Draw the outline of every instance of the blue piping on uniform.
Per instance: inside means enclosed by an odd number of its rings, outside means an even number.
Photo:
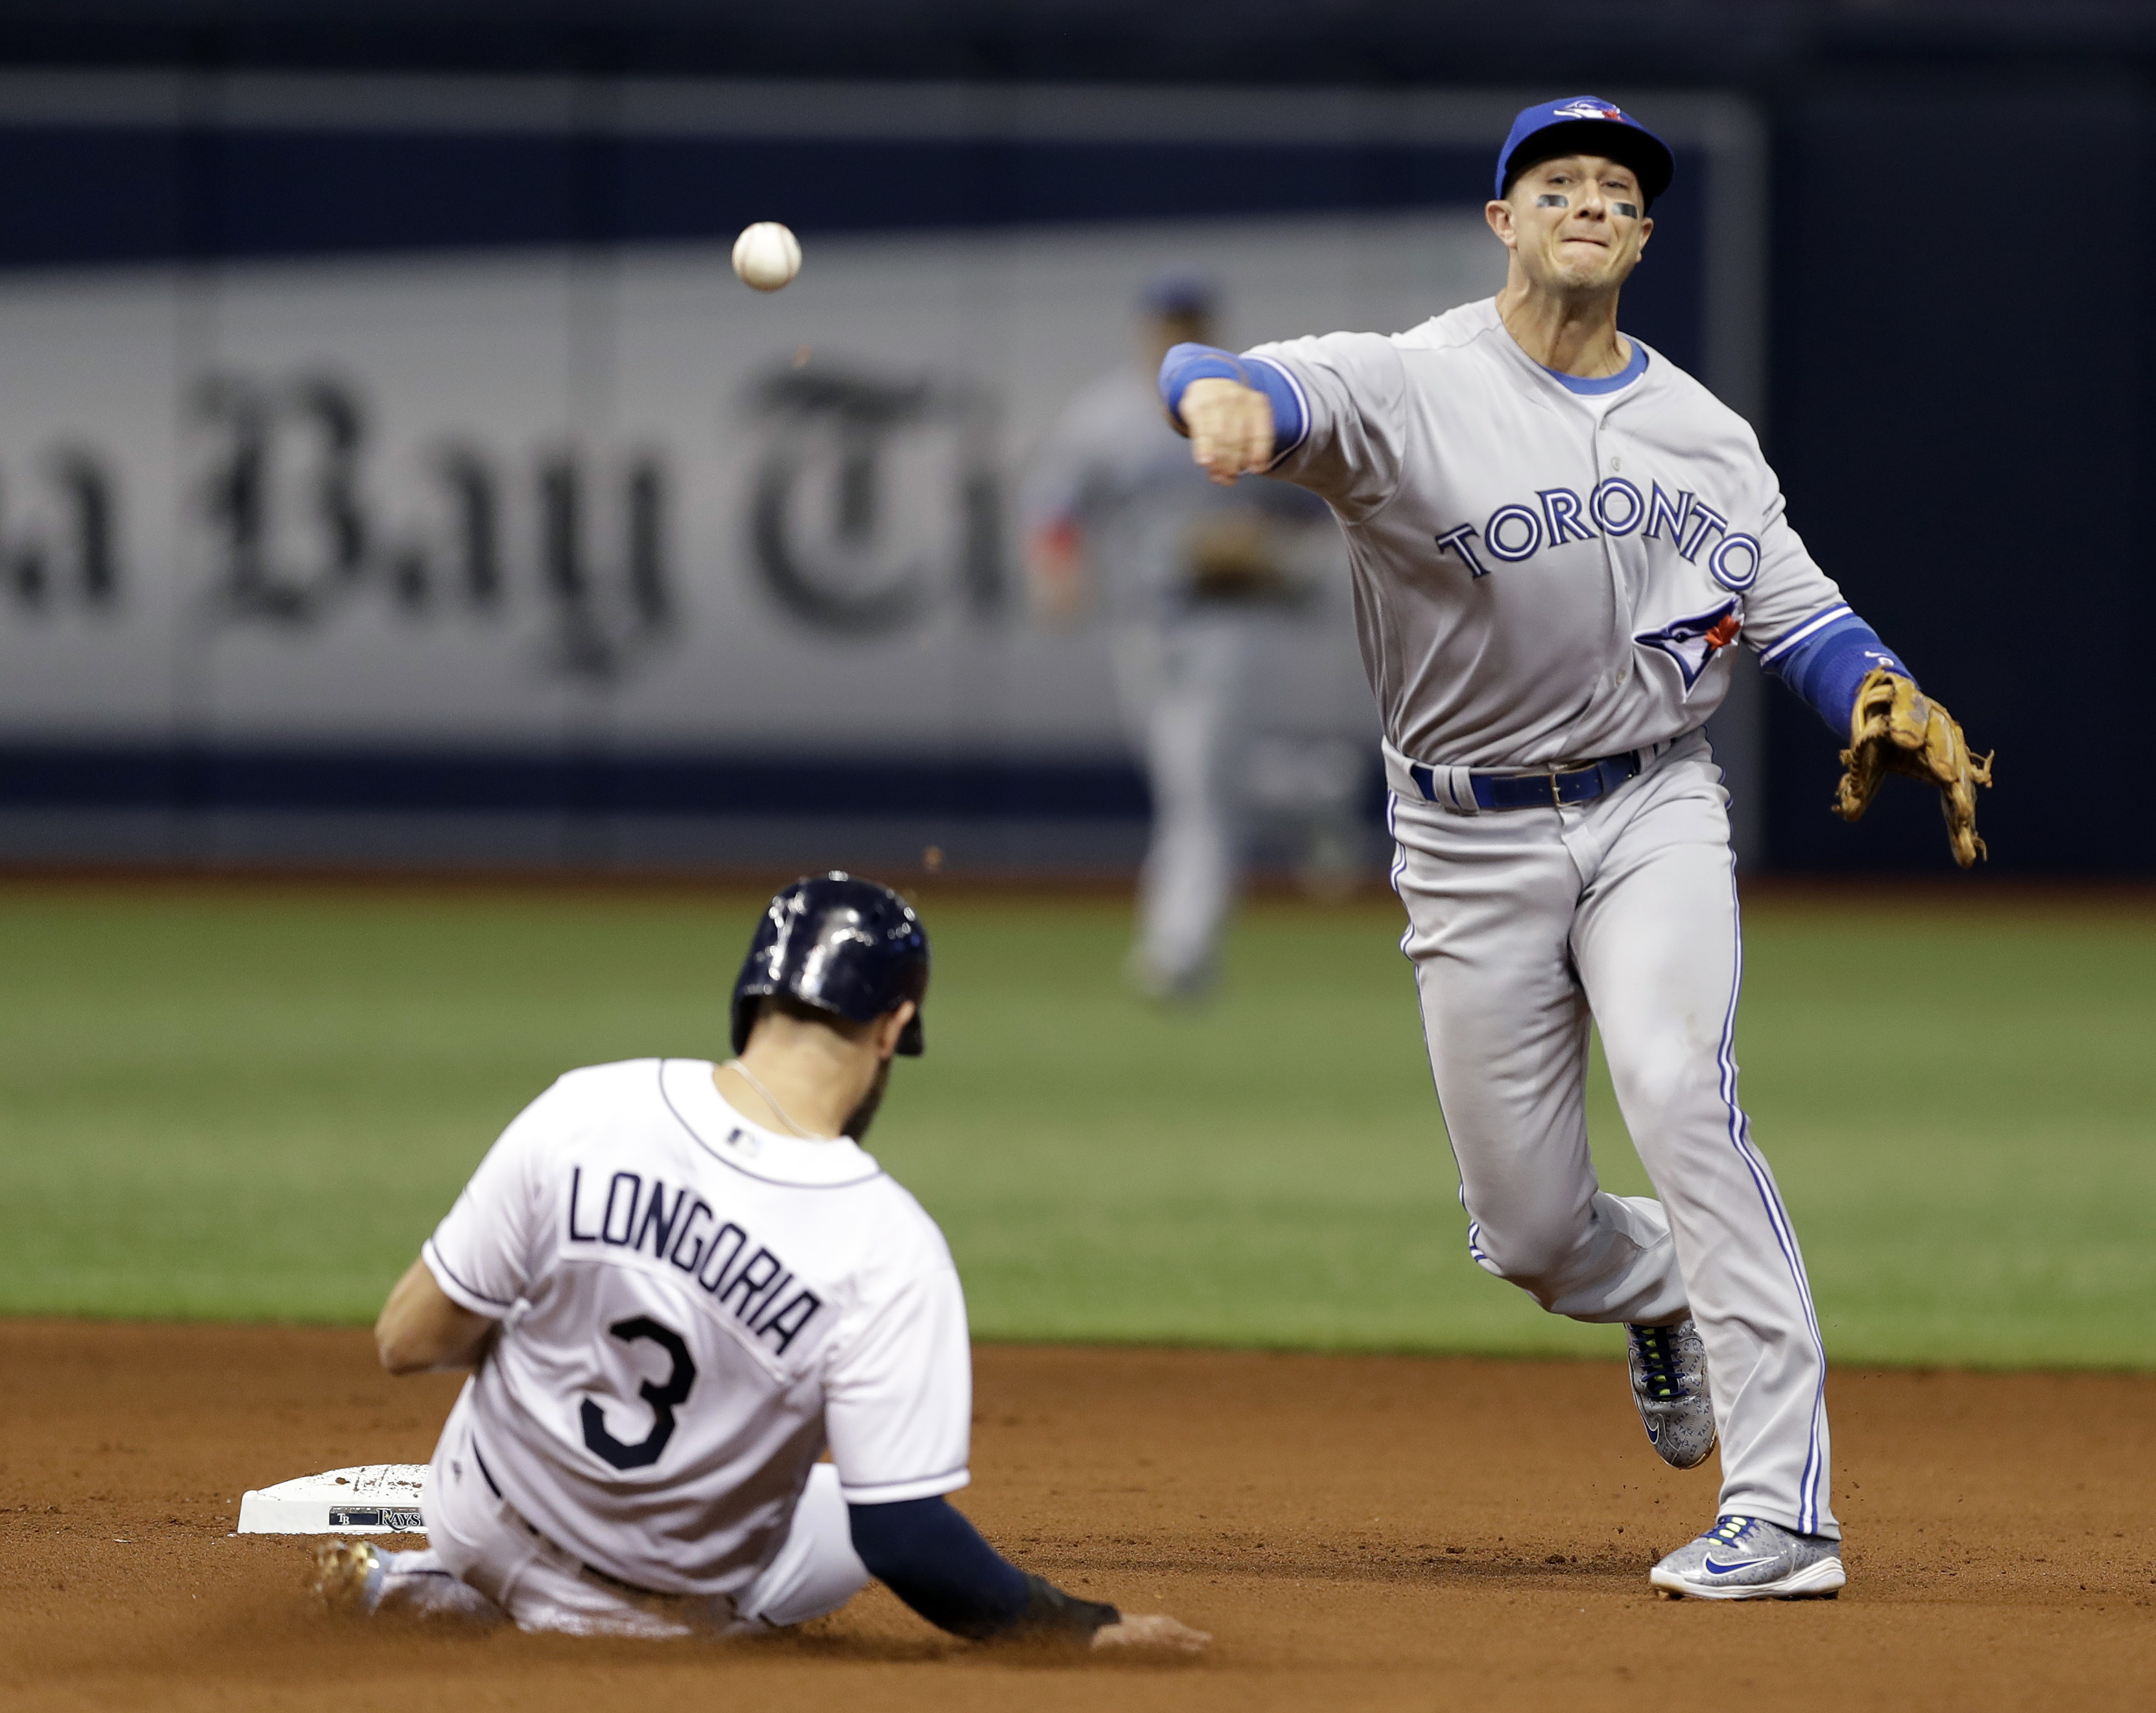
[[[1388,879],[1409,919],[1399,941],[1400,951],[1409,959],[1420,1024],[1425,1040],[1425,1057],[1429,1058],[1429,1024],[1419,981],[1419,972],[1409,947],[1415,932],[1413,917],[1400,885],[1408,861],[1408,852],[1396,829],[1399,793],[1389,789],[1386,797],[1385,816],[1387,828],[1395,839],[1396,854]],[[1470,1213],[1469,1250],[1476,1264],[1501,1279],[1506,1275],[1479,1249],[1480,1226],[1468,1207],[1463,1169],[1438,1080],[1433,1058],[1430,1064],[1434,1093],[1460,1185],[1457,1196],[1464,1210]]]
[[[1732,1145],[1753,1178],[1779,1247],[1799,1292],[1806,1325],[1819,1361],[1820,1372],[1808,1431],[1807,1455],[1799,1485],[1797,1531],[1804,1534],[1818,1534],[1821,1469],[1820,1431],[1823,1423],[1825,1356],[1808,1280],[1796,1240],[1768,1168],[1749,1137],[1748,1120],[1736,1100],[1737,1069],[1733,1057],[1734,1023],[1742,983],[1743,956],[1735,865],[1732,857],[1730,874],[1735,951],[1732,991],[1718,1050],[1721,1093],[1729,1117],[1728,1132]]]
[[[1186,341],[1171,347],[1163,358],[1158,377],[1158,392],[1173,418],[1181,424],[1180,402],[1191,383],[1205,377],[1231,379],[1264,393],[1271,405],[1275,426],[1273,463],[1300,444],[1308,432],[1309,415],[1301,389],[1283,367],[1266,358],[1244,359],[1218,347]]]

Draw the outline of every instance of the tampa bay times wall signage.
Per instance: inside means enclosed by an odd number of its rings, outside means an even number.
[[[12,741],[540,748],[595,741],[633,750],[1026,755],[1121,751],[1103,627],[1050,628],[1030,615],[1019,568],[1014,510],[1029,451],[1065,398],[1106,367],[1130,360],[1132,294],[1158,268],[1200,265],[1221,280],[1236,341],[1346,326],[1394,328],[1492,288],[1496,252],[1474,215],[1419,214],[812,240],[800,280],[769,299],[737,284],[720,248],[26,273],[0,282],[0,736]],[[1289,728],[1365,735],[1369,725],[1342,582],[1332,577],[1322,610],[1270,685],[1271,716]]]

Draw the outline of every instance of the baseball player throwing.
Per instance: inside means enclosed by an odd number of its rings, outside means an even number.
[[[1396,336],[1340,333],[1232,352],[1186,344],[1163,362],[1161,392],[1214,480],[1263,471],[1303,485],[1329,501],[1349,541],[1363,654],[1384,724],[1395,864],[1437,1093],[1459,1165],[1474,1260],[1563,1316],[1627,1326],[1634,1392],[1655,1449],[1679,1469],[1703,1462],[1719,1435],[1723,1481],[1714,1526],[1653,1567],[1656,1589],[1715,1599],[1832,1595],[1845,1581],[1832,1508],[1822,1346],[1794,1229],[1738,1100],[1733,1032],[1743,956],[1724,792],[1702,727],[1726,691],[1738,640],[1851,741],[1839,812],[1860,815],[1884,769],[1911,772],[1940,787],[1956,859],[1974,860],[1974,788],[1989,772],[1804,549],[1751,429],[1686,373],[1617,329],[1617,298],[1654,230],[1649,211],[1674,171],[1669,149],[1615,105],[1587,96],[1522,111],[1502,148],[1487,223],[1510,254],[1504,290]],[[1589,1018],[1600,1028],[1620,1105],[1658,1198],[1616,1198],[1598,1189],[1583,1114]]]
[[[743,1634],[798,1623],[839,1608],[875,1575],[932,1623],[970,1639],[1046,1638],[1095,1648],[1137,1644],[1195,1650],[1207,1638],[1163,1616],[1123,1616],[1018,1569],[990,1547],[944,1497],[969,1480],[970,1360],[964,1300],[944,1239],[927,1214],[858,1146],[882,1097],[894,1054],[920,1054],[929,944],[914,912],[887,888],[837,874],[794,883],[771,901],[733,990],[732,1061],[647,1059],[567,1074],[511,1122],[389,1299],[376,1327],[382,1361],[394,1372],[477,1365],[441,1432],[424,1500],[429,1549],[393,1553],[339,1542],[317,1554],[317,1584],[335,1605],[511,1619],[525,1630],[657,1637]]]

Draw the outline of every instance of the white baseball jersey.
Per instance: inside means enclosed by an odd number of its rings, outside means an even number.
[[[808,1141],[759,1128],[721,1099],[708,1060],[645,1059],[567,1074],[508,1126],[422,1253],[429,1271],[454,1301],[502,1323],[500,1336],[470,1391],[473,1441],[485,1480],[536,1529],[586,1563],[623,1581],[662,1592],[738,1596],[779,1547],[798,1498],[827,1441],[849,1502],[891,1502],[948,1493],[968,1481],[970,1354],[962,1288],[942,1233],[916,1202],[852,1141]]]
[[[1516,769],[1614,755],[1672,740],[1702,725],[1727,692],[1735,634],[1763,653],[1843,607],[1836,585],[1815,564],[1784,517],[1783,497],[1749,426],[1676,365],[1652,351],[1639,377],[1614,389],[1582,394],[1527,356],[1485,299],[1394,336],[1341,333],[1260,346],[1249,354],[1276,362],[1302,395],[1306,428],[1270,472],[1317,492],[1333,506],[1351,548],[1360,644],[1389,743],[1408,759],[1438,765]]]

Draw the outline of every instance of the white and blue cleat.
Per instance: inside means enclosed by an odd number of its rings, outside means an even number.
[[[1837,1541],[1821,1536],[1800,1534],[1764,1520],[1732,1515],[1721,1517],[1711,1531],[1664,1557],[1650,1573],[1650,1584],[1666,1598],[1718,1599],[1833,1598],[1847,1582]]]
[[[1650,1442],[1666,1463],[1679,1469],[1690,1469],[1703,1462],[1715,1446],[1716,1428],[1703,1346],[1694,1323],[1688,1319],[1671,1327],[1628,1326],[1628,1359],[1635,1399]]]

